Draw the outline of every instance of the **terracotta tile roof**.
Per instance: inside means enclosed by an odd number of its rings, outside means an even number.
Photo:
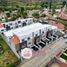
[[[67,30],[64,31],[67,33]]]
[[[53,16],[49,14],[48,16],[47,14],[48,19],[54,18],[53,17]]]
[[[0,23],[0,28],[3,28],[4,27],[2,23]]]
[[[59,29],[64,30],[64,25],[61,23],[53,22],[49,22],[50,25],[57,26]]]
[[[16,45],[18,45],[20,42],[19,38],[15,35],[13,35],[11,39],[11,42],[15,44]]]

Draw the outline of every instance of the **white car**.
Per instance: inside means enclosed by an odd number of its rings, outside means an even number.
[[[67,43],[67,39],[65,39],[65,43]]]
[[[66,35],[65,33],[64,38],[67,38],[67,34]]]

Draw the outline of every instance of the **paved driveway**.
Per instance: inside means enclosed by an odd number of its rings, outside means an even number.
[[[59,53],[66,46],[65,42],[63,38],[61,38],[55,42],[56,42],[52,43],[50,45],[40,50],[40,51],[37,52],[36,54],[35,52],[33,54],[34,54],[34,57],[31,59],[23,64],[23,63],[21,63],[21,66],[20,67],[44,67],[46,65],[46,63],[48,63],[50,60],[56,56],[57,53]],[[23,61],[22,62],[23,62]]]

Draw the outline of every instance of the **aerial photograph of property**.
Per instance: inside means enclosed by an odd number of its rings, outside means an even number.
[[[67,67],[67,0],[0,0],[0,67]]]

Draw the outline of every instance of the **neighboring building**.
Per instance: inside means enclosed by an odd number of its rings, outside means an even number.
[[[0,19],[5,19],[6,15],[4,12],[1,12],[0,15]]]
[[[62,12],[58,14],[58,17],[62,19],[67,20],[67,14],[66,14]]]
[[[56,22],[49,22],[49,24],[55,26],[59,28],[57,29],[64,30],[64,26],[65,27],[62,23]]]
[[[0,23],[0,26],[3,28],[0,28],[0,30],[1,32],[8,31],[12,29],[14,29],[28,25],[29,25],[33,23],[33,19],[31,18],[27,18],[29,19],[18,19],[14,21],[7,22],[3,23]]]

